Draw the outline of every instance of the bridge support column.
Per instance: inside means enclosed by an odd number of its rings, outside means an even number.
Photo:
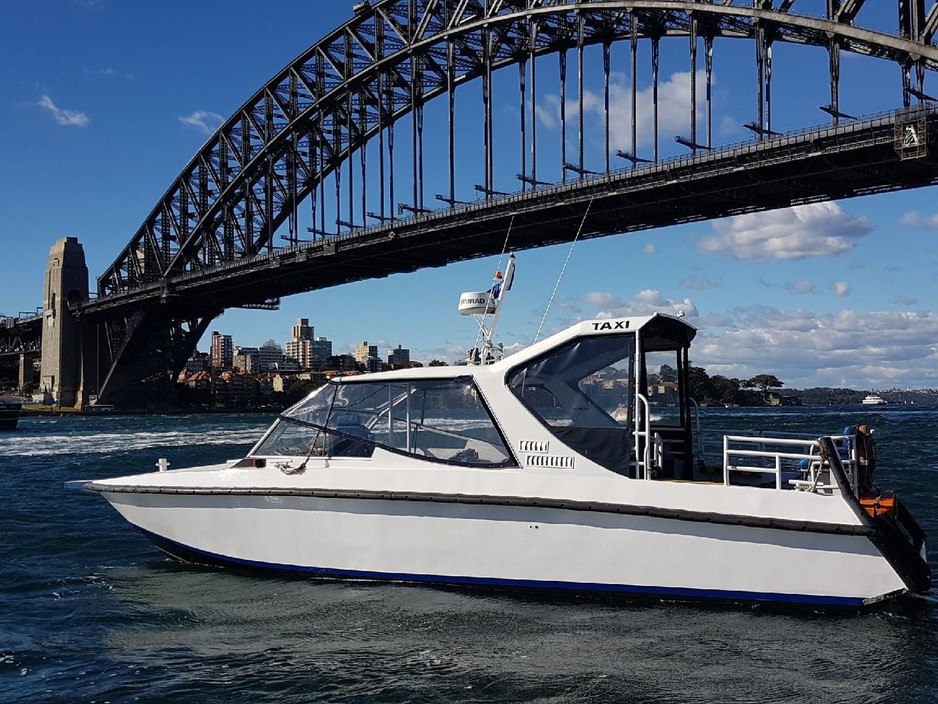
[[[35,359],[39,353],[31,351],[20,353],[19,357],[18,376],[18,393],[22,395],[33,382],[33,364]]]
[[[50,393],[59,405],[69,407],[80,406],[82,401],[79,392],[81,381],[82,347],[80,324],[69,308],[69,304],[88,299],[88,271],[85,261],[83,249],[76,237],[66,237],[57,240],[51,248],[45,277],[40,385],[41,391]]]

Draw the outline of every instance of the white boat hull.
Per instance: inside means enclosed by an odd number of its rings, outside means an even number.
[[[612,512],[480,503],[271,495],[125,493],[103,492],[122,515],[168,553],[182,560],[301,573],[324,577],[372,579],[474,586],[623,593],[627,595],[671,598],[785,602],[837,606],[861,606],[907,590],[893,568],[866,536],[791,530],[623,514]]]

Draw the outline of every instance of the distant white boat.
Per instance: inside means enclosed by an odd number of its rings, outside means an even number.
[[[880,396],[876,394],[869,394],[861,401],[862,405],[886,405],[887,401]]]

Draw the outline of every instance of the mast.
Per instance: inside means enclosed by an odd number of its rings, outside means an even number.
[[[503,355],[503,345],[494,343],[494,335],[504,303],[513,281],[515,265],[515,256],[510,254],[504,273],[500,271],[495,272],[492,285],[486,292],[465,292],[460,295],[458,310],[460,314],[474,317],[479,327],[479,331],[475,345],[468,353],[467,365],[483,365],[492,363],[501,359]]]

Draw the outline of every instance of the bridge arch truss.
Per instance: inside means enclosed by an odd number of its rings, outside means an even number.
[[[311,237],[323,239],[365,224],[370,218],[391,228],[403,212],[425,212],[423,109],[435,97],[448,100],[447,190],[436,199],[456,205],[455,95],[458,87],[481,81],[483,171],[475,188],[486,198],[495,197],[493,129],[493,72],[512,66],[518,67],[519,118],[518,178],[521,190],[538,187],[537,76],[540,56],[558,55],[562,112],[566,103],[568,57],[572,52],[578,97],[583,93],[584,48],[601,45],[604,65],[605,167],[609,171],[609,54],[612,43],[624,43],[630,52],[632,89],[632,151],[619,154],[634,164],[639,161],[635,111],[637,46],[650,42],[655,134],[649,161],[658,161],[658,48],[662,38],[688,37],[691,94],[688,106],[690,133],[683,142],[693,151],[712,148],[710,93],[714,41],[732,37],[755,42],[755,120],[747,126],[761,139],[772,132],[772,46],[780,42],[821,47],[829,54],[830,103],[823,107],[834,123],[847,118],[840,105],[840,55],[845,52],[879,58],[897,65],[897,93],[904,106],[929,100],[925,77],[938,69],[938,2],[926,14],[923,0],[898,0],[895,35],[855,25],[864,0],[827,0],[826,18],[795,14],[796,0],[711,1],[652,0],[384,0],[356,5],[354,18],[315,44],[269,81],[220,127],[182,171],[114,262],[98,280],[98,297],[114,297],[275,249],[275,235],[286,224],[291,245],[300,241],[299,204],[311,202]],[[568,146],[566,116],[561,132],[562,175],[585,175],[583,110],[577,110],[578,138]],[[404,116],[409,116],[408,155],[395,154],[395,131]],[[409,193],[395,192],[395,165],[403,160],[408,168]],[[326,222],[326,185],[334,185],[334,222]],[[705,96],[705,125],[697,125],[700,96]],[[698,67],[704,70],[703,85],[697,86]],[[264,301],[242,300],[241,305],[264,305]],[[397,204],[400,196],[411,198],[410,204]]]

